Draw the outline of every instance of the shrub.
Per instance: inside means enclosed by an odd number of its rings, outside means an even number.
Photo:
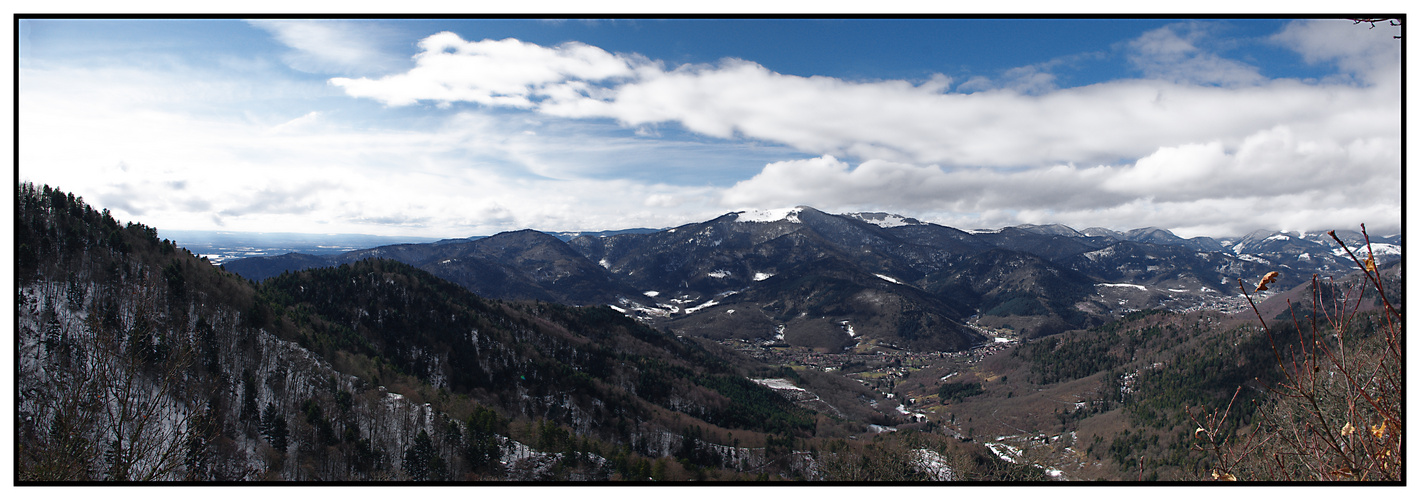
[[[1402,312],[1387,297],[1385,281],[1377,268],[1363,224],[1367,255],[1363,261],[1331,232],[1332,237],[1362,271],[1363,278],[1328,301],[1323,301],[1323,290],[1336,290],[1335,286],[1324,287],[1315,276],[1311,282],[1312,302],[1309,313],[1288,301],[1291,324],[1299,333],[1294,344],[1280,341],[1253,304],[1258,320],[1272,344],[1273,356],[1282,373],[1282,379],[1269,387],[1270,399],[1256,416],[1251,434],[1232,436],[1220,430],[1232,407],[1195,417],[1198,448],[1211,452],[1213,463],[1207,470],[1212,479],[1226,480],[1249,479],[1326,481],[1339,480],[1404,481],[1403,431],[1404,381]],[[1362,310],[1373,296],[1380,300],[1379,312]],[[1252,291],[1265,291],[1271,272]],[[1253,299],[1240,279],[1239,285],[1250,304]]]

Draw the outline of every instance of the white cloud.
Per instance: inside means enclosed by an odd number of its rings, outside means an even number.
[[[349,122],[346,109],[326,109],[238,113],[196,113],[210,102],[242,101],[222,91],[184,92],[221,77],[178,67],[168,73],[110,69],[53,67],[21,70],[19,178],[62,188],[97,206],[113,209],[116,217],[168,229],[201,229],[215,226],[234,231],[279,231],[418,235],[439,237],[481,235],[530,227],[549,230],[587,230],[638,226],[661,227],[721,214],[710,188],[590,176],[608,163],[648,162],[680,146],[666,140],[648,146],[628,139],[599,137],[565,120],[464,112],[407,122]],[[245,75],[252,80],[228,76],[230,87],[258,94],[286,86],[279,82],[264,83],[264,75]]]
[[[943,93],[945,76],[921,85],[896,80],[864,82],[780,74],[754,63],[735,59],[668,69],[638,56],[613,55],[590,46],[571,44],[548,48],[514,40],[465,42],[446,32],[424,40],[415,70],[378,79],[332,79],[352,96],[370,97],[395,106],[427,100],[443,103],[463,101],[536,110],[547,115],[575,118],[611,118],[634,130],[670,122],[710,137],[764,140],[784,144],[809,154],[951,166],[1038,167],[1064,162],[1094,163],[1141,157],[1161,146],[1219,141],[1234,148],[1248,135],[1283,124],[1299,131],[1328,130],[1338,141],[1398,132],[1396,123],[1352,122],[1360,128],[1346,130],[1336,124],[1353,114],[1383,112],[1397,106],[1394,91],[1339,84],[1309,84],[1288,80],[1264,81],[1252,67],[1205,52],[1195,43],[1207,34],[1198,24],[1160,28],[1131,43],[1137,62],[1153,78],[1110,82],[1057,90],[1047,66],[1018,68],[1003,76],[1005,87],[968,94]],[[959,88],[987,88],[981,80],[969,80]],[[1295,34],[1298,45],[1315,38]]]
[[[415,56],[415,67],[406,73],[378,78],[332,78],[329,83],[346,90],[351,96],[372,98],[390,105],[407,105],[423,99],[445,103],[465,101],[489,105],[523,108],[533,107],[532,96],[549,94],[564,99],[580,98],[589,88],[587,82],[631,75],[632,69],[628,61],[598,48],[575,42],[570,42],[551,48],[512,39],[467,42],[452,32],[442,32],[423,39],[419,44],[421,52]]]
[[[339,24],[267,24],[262,26],[293,49],[286,62],[308,70],[367,75],[311,86],[278,77],[280,72],[254,66],[228,75],[175,65],[145,69],[28,64],[20,68],[20,178],[61,186],[133,220],[172,229],[211,227],[214,221],[230,229],[458,236],[525,228],[576,230],[671,226],[713,217],[732,209],[808,205],[831,211],[886,210],[966,228],[1047,222],[1125,229],[1147,225],[1218,235],[1264,227],[1319,229],[1367,224],[1398,226],[1400,200],[1398,42],[1381,32],[1340,22],[1295,22],[1273,39],[1317,64],[1333,64],[1346,74],[1317,81],[1259,79],[1257,69],[1210,53],[1207,29],[1185,24],[1150,33],[1131,44],[1145,78],[1058,89],[1057,60],[978,79],[936,75],[924,83],[790,76],[742,59],[670,68],[659,62],[576,43],[547,47],[511,39],[470,42],[448,32],[425,38],[409,71],[379,76],[394,66],[374,42],[351,40]],[[331,88],[375,101],[345,109],[312,96],[329,95]],[[383,105],[395,107],[422,102],[454,108],[433,113],[415,108],[353,118]],[[724,141],[685,141],[685,130]],[[360,54],[375,54],[375,64],[357,67]]]
[[[1067,165],[1009,170],[981,168],[947,168],[870,160],[854,166],[830,156],[769,164],[757,175],[726,190],[720,203],[731,208],[810,205],[833,212],[886,208],[968,227],[987,227],[1011,224],[1059,222],[1085,227],[1100,226],[1129,229],[1146,225],[1176,228],[1213,228],[1232,235],[1258,228],[1331,229],[1363,222],[1391,227],[1399,226],[1400,190],[1398,186],[1399,143],[1393,139],[1349,140],[1305,139],[1283,126],[1250,134],[1235,149],[1216,141],[1162,147],[1130,164],[1083,167]]]
[[[321,113],[318,111],[312,111],[301,116],[279,124],[271,128],[271,133],[286,133],[296,130],[308,128],[316,125],[320,119]]]
[[[877,207],[903,211],[907,214],[956,212],[969,213],[1003,209],[1088,207],[1124,201],[1117,194],[1093,188],[1107,177],[1108,167],[1084,169],[1063,165],[1046,168],[1009,171],[985,168],[944,169],[936,165],[924,166],[878,160],[868,160],[855,168],[831,156],[805,160],[785,161],[768,164],[761,173],[726,190],[721,203],[727,207],[785,206],[805,204],[832,211],[857,211]]]
[[[679,205],[680,201],[675,196],[667,194],[653,194],[645,198],[644,205],[648,207],[673,208]]]
[[[1279,127],[1247,136],[1236,151],[1228,152],[1220,142],[1164,147],[1111,177],[1102,187],[1113,191],[1169,201],[1236,196],[1291,196],[1314,190],[1348,190],[1374,179],[1398,175],[1399,143],[1390,140],[1356,141],[1341,143],[1324,139],[1302,141],[1287,127]],[[1366,197],[1384,194],[1352,192],[1354,196]]]
[[[1335,65],[1349,76],[1365,83],[1392,86],[1399,82],[1401,40],[1397,40],[1391,37],[1399,33],[1398,29],[1381,22],[1373,30],[1367,25],[1357,25],[1352,21],[1341,19],[1296,21],[1290,24],[1271,39],[1300,53],[1309,64],[1327,63]]]
[[[1162,27],[1146,33],[1128,44],[1130,49],[1129,60],[1141,70],[1147,78],[1186,83],[1209,85],[1236,86],[1257,84],[1265,80],[1255,67],[1207,52],[1196,46],[1197,42],[1207,36],[1208,25],[1200,22],[1189,22]]]
[[[391,40],[396,34],[371,22],[328,20],[250,20],[250,24],[271,33],[276,39],[294,50],[283,57],[283,61],[289,66],[300,71],[312,73],[336,73],[352,71],[373,72],[378,73],[395,69],[406,65],[397,57],[383,49],[383,45]]]

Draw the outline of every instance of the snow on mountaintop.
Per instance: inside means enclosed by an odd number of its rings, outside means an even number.
[[[798,215],[803,209],[803,207],[796,207],[792,208],[785,208],[761,210],[750,210],[738,213],[737,222],[774,222],[782,220],[787,220],[793,223],[800,223]]]
[[[842,215],[885,228],[897,227],[911,225],[918,225],[922,224],[920,221],[895,214],[890,214],[879,212],[870,212],[866,213],[851,213]]]

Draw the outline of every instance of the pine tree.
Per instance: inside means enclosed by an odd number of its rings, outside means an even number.
[[[288,427],[284,414],[278,410],[274,404],[269,403],[261,413],[260,432],[277,451],[284,454],[287,448]]]
[[[256,399],[256,386],[254,378],[249,370],[244,369],[242,374],[243,388],[243,398],[240,419],[244,421],[249,421],[259,418]]]
[[[447,468],[442,458],[434,449],[431,438],[426,431],[421,430],[404,456],[403,468],[405,473],[412,481],[442,481],[447,479]]]

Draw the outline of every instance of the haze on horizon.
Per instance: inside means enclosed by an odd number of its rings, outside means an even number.
[[[739,210],[807,205],[831,213],[884,211],[963,229],[1058,223],[1079,229],[1161,227],[1183,236],[1236,236],[1258,229],[1314,231],[1368,226],[1374,235],[1401,229],[1401,46],[1394,27],[1357,25],[1347,20],[1163,19],[668,20],[55,20],[26,18],[19,21],[18,178],[71,191],[120,218],[170,230],[368,234],[442,238],[492,234],[508,230],[579,231],[674,227]]]

